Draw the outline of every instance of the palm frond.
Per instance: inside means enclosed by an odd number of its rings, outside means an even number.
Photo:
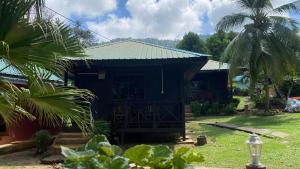
[[[295,12],[299,13],[300,7],[300,0],[296,0],[296,1],[280,6],[272,10],[272,12],[277,13],[282,13]]]
[[[256,9],[268,9],[272,8],[272,4],[270,0],[236,0],[237,3],[243,8],[248,10],[252,10],[252,11]]]
[[[246,30],[237,35],[230,43],[225,50],[221,60],[225,62],[226,61],[230,63],[230,74],[229,74],[231,78],[235,76],[235,75],[238,71],[240,67],[246,67],[248,66],[248,62],[251,54],[249,49],[251,49],[252,48],[251,43],[252,40],[248,31]]]
[[[254,1],[255,0],[236,0],[237,4],[243,8],[248,9],[253,7]]]
[[[43,9],[45,6],[45,0],[33,0],[35,1],[34,5],[34,9],[36,13],[37,18],[40,19],[42,18],[43,10]]]
[[[31,9],[35,2],[32,0],[2,0],[0,3],[0,21],[1,19],[0,26],[0,41],[2,41],[4,40],[7,33],[9,31],[18,23],[21,18],[23,18],[26,13]]]
[[[292,29],[298,29],[298,24],[300,23],[296,20],[288,17],[280,16],[269,16],[269,18],[271,22],[271,23],[276,25],[278,24],[289,27]]]
[[[23,88],[18,88],[11,84],[8,93],[16,98],[14,104],[19,106],[22,109],[29,113],[33,116],[42,124],[50,126],[58,126],[68,122],[70,120],[76,124],[83,132],[89,130],[91,117],[90,114],[90,100],[94,97],[92,93],[86,90],[80,89],[74,89],[70,88],[58,87],[48,84],[44,86],[43,91],[39,87],[33,84],[27,89]]]
[[[216,27],[217,31],[227,31],[236,27],[240,26],[244,23],[247,18],[251,18],[250,17],[248,14],[244,13],[239,13],[237,14],[229,15],[222,18],[218,23]]]
[[[66,57],[76,57],[83,56],[83,50],[79,44],[78,40],[72,33],[69,27],[61,23],[54,24],[50,22],[41,22],[29,23],[25,20],[18,23],[14,29],[10,30],[6,35],[4,41],[9,44],[9,55],[3,55],[4,59],[23,73],[23,74],[29,76],[36,71],[33,70],[37,68],[47,70],[51,72],[63,72],[66,65]]]

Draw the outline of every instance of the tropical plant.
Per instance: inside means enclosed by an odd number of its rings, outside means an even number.
[[[52,142],[52,139],[49,132],[46,130],[41,130],[37,132],[36,132],[33,137],[34,143],[35,141],[36,152],[37,154],[41,154],[47,151]]]
[[[66,158],[64,165],[66,169],[70,168],[75,169],[83,168],[88,169],[92,169],[96,168],[103,169],[134,169],[140,167],[149,167],[152,169],[181,169],[194,168],[189,163],[196,162],[203,162],[204,159],[202,155],[190,148],[184,147],[180,148],[174,152],[167,146],[161,145],[156,146],[144,145],[138,145],[130,148],[125,151],[124,154],[121,148],[110,144],[104,135],[97,135],[90,140],[84,147],[76,151],[62,146],[62,153]]]
[[[223,17],[217,25],[217,31],[226,31],[238,28],[242,28],[242,31],[233,39],[224,52],[223,60],[229,59],[231,64],[231,75],[241,66],[249,68],[250,78],[250,84],[252,91],[254,88],[256,83],[261,76],[263,80],[266,98],[265,111],[269,111],[269,79],[274,83],[280,82],[290,69],[294,69],[299,68],[297,55],[297,51],[299,51],[300,43],[298,32],[298,21],[283,15],[289,12],[299,12],[299,0],[275,8],[273,5],[271,0],[237,0],[235,1],[241,8],[242,12],[235,14]]]
[[[22,88],[18,87],[11,83],[0,79],[0,115],[8,125],[14,124],[18,119],[23,118],[38,119],[40,123],[46,124],[57,125],[70,120],[75,122],[82,130],[86,130],[89,126],[90,105],[89,101],[93,96],[89,91],[71,88],[63,87],[53,83],[48,79],[52,74],[61,78],[64,73],[69,66],[67,57],[80,57],[84,56],[83,50],[78,40],[70,28],[62,22],[54,22],[42,19],[42,9],[44,4],[44,0],[2,0],[0,4],[0,61],[7,65],[0,72],[8,68],[14,69],[21,74],[27,79],[27,88]],[[36,14],[30,17],[29,12],[36,9]]]
[[[101,135],[110,136],[111,128],[111,126],[109,122],[104,120],[95,120],[92,127],[92,133],[95,135]]]

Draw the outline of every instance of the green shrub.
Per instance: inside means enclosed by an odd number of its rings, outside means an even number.
[[[299,80],[295,80],[297,81],[294,81],[293,87],[291,93],[290,92],[290,97],[293,97],[300,96],[300,84]],[[280,87],[280,89],[283,93],[287,94],[289,90],[290,85],[291,87],[291,82],[286,80],[285,80]]]
[[[64,165],[64,169],[74,169],[78,168],[95,169],[97,168],[102,169],[137,169],[136,165],[137,166],[142,167],[149,167],[152,169],[180,169],[193,168],[189,163],[196,162],[204,162],[204,157],[193,149],[185,147],[180,148],[174,152],[167,146],[161,145],[156,146],[144,145],[138,145],[130,148],[123,153],[122,149],[120,147],[110,144],[107,139],[104,135],[96,135],[86,144],[82,150],[78,150],[76,151],[62,146],[62,153],[66,158]]]
[[[272,98],[271,100],[270,98],[270,103],[271,107],[282,109],[286,106],[286,101],[282,100],[284,99],[276,98]]]
[[[104,120],[97,120],[93,122],[95,123],[94,124],[92,130],[93,135],[102,135],[109,136],[111,131],[111,127],[110,123]]]
[[[266,100],[264,95],[256,94],[257,95],[253,95],[251,98],[251,99],[255,104],[256,107],[260,109],[264,108],[266,103],[265,100]]]
[[[208,114],[208,110],[210,106],[211,105],[207,102],[202,103],[197,101],[195,101],[191,103],[191,108],[192,112],[195,117],[203,115],[207,115]]]
[[[230,114],[234,114],[236,111],[236,109],[240,101],[237,99],[232,99],[227,103],[222,103],[222,104],[217,102],[210,104],[207,102],[202,103],[197,101],[192,102],[191,105],[192,112],[195,117],[203,115],[211,115]]]
[[[46,130],[41,130],[37,132],[36,132],[33,137],[34,143],[35,141],[36,152],[37,154],[41,154],[47,151],[49,147],[52,143],[52,139],[48,131]]]
[[[234,95],[241,96],[249,96],[249,92],[250,94],[249,89],[245,89],[235,88],[234,91],[235,89]]]

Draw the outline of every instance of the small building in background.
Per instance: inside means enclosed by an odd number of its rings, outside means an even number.
[[[206,64],[202,67],[199,67],[198,71],[194,76],[191,81],[187,83],[186,88],[186,103],[188,104],[194,101],[207,102],[213,103],[214,102],[218,102],[223,103],[228,101],[231,97],[231,90],[229,86],[228,81],[229,64],[211,60],[208,60]]]

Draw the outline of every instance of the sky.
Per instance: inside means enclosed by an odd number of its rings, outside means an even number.
[[[178,39],[182,38],[184,34],[190,31],[205,35],[211,34],[215,32],[215,26],[217,23],[223,16],[239,12],[241,11],[233,2],[233,0],[46,0],[46,6],[56,11],[73,20],[78,20],[82,22],[84,27],[96,32],[99,39],[104,40],[101,36],[108,37],[109,39],[120,38],[147,38],[170,39]],[[278,6],[292,1],[294,0],[273,0],[273,6]]]

